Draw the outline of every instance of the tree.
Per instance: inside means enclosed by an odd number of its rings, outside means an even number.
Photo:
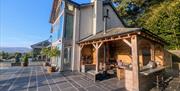
[[[7,52],[2,51],[2,59],[8,59],[9,55]]]
[[[60,55],[60,50],[57,49],[59,48],[52,48],[49,55],[51,57],[56,57]]]
[[[167,47],[170,49],[180,49],[180,35],[179,37],[180,31],[180,1],[178,0],[170,0],[172,1],[167,1],[160,4],[161,5],[156,5],[152,6],[149,10],[138,19],[137,22],[139,22],[139,26],[141,26],[153,32],[158,35],[164,39],[169,43],[170,43],[170,46]]]
[[[116,8],[119,11],[117,12],[121,12],[119,14],[123,19],[126,25],[132,27],[139,25],[137,24],[139,23],[135,21],[140,17],[140,15],[147,11],[149,7],[153,5],[160,4],[158,3],[162,2],[166,0],[113,0],[114,4],[115,2]]]
[[[50,50],[51,52],[50,48],[44,48],[41,50],[41,54],[46,56],[46,61],[48,61],[48,57],[50,57],[49,54]]]
[[[16,63],[19,62],[20,62],[20,57],[21,59],[22,54],[18,52],[16,52],[15,55],[15,59]]]
[[[46,56],[47,57],[46,60],[47,62],[47,58],[50,57],[55,57],[60,55],[60,50],[59,50],[56,48],[50,48],[52,49],[48,48],[44,48],[41,50],[41,54]]]
[[[138,27],[142,27],[147,29],[158,35],[167,41],[170,45],[166,47],[169,49],[180,49],[180,8],[180,1],[178,0],[113,0],[116,5],[117,11],[118,9],[120,15],[123,19],[125,23],[127,26]]]

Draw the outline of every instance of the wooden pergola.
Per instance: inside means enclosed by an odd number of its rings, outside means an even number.
[[[132,63],[133,81],[133,90],[135,91],[139,91],[139,59],[138,52],[139,48],[138,46],[139,42],[142,38],[145,39],[152,41],[159,44],[163,47],[166,42],[162,39],[156,35],[147,30],[139,28],[115,28],[105,34],[103,34],[103,32],[97,34],[89,38],[83,40],[79,42],[80,48],[80,53],[85,45],[93,45],[94,49],[95,47],[96,57],[96,73],[100,72],[99,71],[99,61],[98,59],[99,49],[103,44],[104,43],[112,41],[122,41],[126,44],[131,48]],[[151,45],[151,60],[155,60],[155,49],[154,45]],[[80,56],[81,58],[81,53]]]

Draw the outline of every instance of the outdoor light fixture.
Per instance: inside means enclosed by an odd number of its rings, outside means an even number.
[[[67,6],[69,11],[73,11],[74,9],[73,5],[69,4],[67,4]]]

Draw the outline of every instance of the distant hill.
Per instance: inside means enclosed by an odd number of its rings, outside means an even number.
[[[22,47],[0,47],[0,52],[5,51],[3,52],[13,53],[18,52],[23,53],[30,52],[32,50],[30,48]]]

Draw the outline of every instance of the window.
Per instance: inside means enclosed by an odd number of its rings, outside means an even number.
[[[53,26],[52,39],[53,42],[57,40],[58,39],[58,35],[59,25],[59,20],[57,20],[57,21]]]
[[[58,9],[59,9],[59,15],[64,11],[64,7],[65,7],[64,1],[62,1],[61,4]]]
[[[64,38],[67,40],[72,40],[73,36],[73,15],[67,13],[66,16],[66,22],[65,27]]]
[[[58,34],[58,38],[59,40],[62,36],[63,29],[64,21],[64,15],[61,15],[60,18],[59,23],[60,21],[59,26]]]

